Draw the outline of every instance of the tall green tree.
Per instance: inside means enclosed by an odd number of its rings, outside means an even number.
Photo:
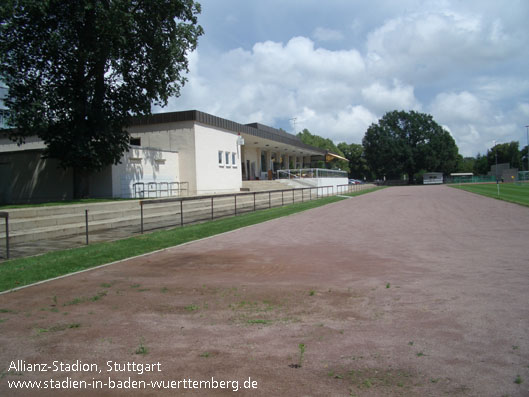
[[[188,67],[187,55],[196,48],[198,37],[204,32],[197,22],[200,5],[191,0],[74,0],[3,0],[0,6],[0,74],[9,88],[5,102],[10,111],[10,124],[17,128],[9,133],[12,139],[22,143],[27,136],[36,135],[46,143],[45,157],[60,159],[61,166],[74,168],[74,196],[87,194],[85,182],[89,173],[119,162],[122,155],[129,148],[129,136],[125,129],[131,116],[149,114],[153,105],[166,105],[169,97],[179,95]]]
[[[304,129],[303,131],[297,134],[297,137],[300,138],[303,143],[316,147],[327,150],[332,153],[340,156],[345,157],[344,153],[337,147],[331,139],[322,137],[311,133],[308,129]],[[338,169],[349,171],[349,166],[348,161],[344,160],[336,159],[326,164],[329,168]]]
[[[414,175],[422,170],[442,172],[446,174],[452,172],[457,168],[458,150],[454,140],[449,133],[434,121],[431,115],[417,112],[393,111],[385,114],[376,124],[372,124],[368,129],[363,139],[366,159],[371,169],[378,177],[397,178],[406,173],[410,184],[413,182]]]
[[[489,166],[487,154],[481,155],[483,154],[478,153],[474,165],[473,171],[475,175],[486,175],[490,170],[490,166]]]
[[[495,145],[492,149],[487,152],[487,156],[489,167],[496,164],[496,153],[497,155],[497,160],[498,164],[505,163],[509,163],[511,168],[516,168],[521,169],[522,164],[521,161],[521,152],[519,149],[519,141],[513,141],[508,143],[500,143]]]
[[[460,155],[458,157],[458,161],[456,170],[457,172],[474,173],[474,168],[476,163],[476,159],[473,157],[464,157]]]
[[[355,144],[339,143],[337,146],[340,151],[342,152],[349,162],[349,177],[352,178],[361,180],[368,179],[372,179],[372,174],[364,154],[364,150],[363,146],[359,144]]]

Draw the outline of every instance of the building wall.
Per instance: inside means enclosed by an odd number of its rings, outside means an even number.
[[[9,203],[15,204],[18,203],[41,202],[60,200],[70,200],[73,196],[73,174],[71,170],[65,170],[59,167],[59,161],[52,159],[41,159],[42,151],[38,150],[33,150],[29,151],[21,151],[6,153],[0,153],[0,203],[4,204]]]
[[[106,166],[102,171],[91,174],[89,178],[89,187],[90,197],[95,198],[108,198],[113,197],[112,186],[112,166]]]
[[[242,145],[241,149],[245,163],[246,168],[249,160],[249,172],[250,180],[254,180],[260,176],[260,159],[261,153],[260,149],[254,147],[248,148]]]
[[[174,182],[178,181],[179,161],[178,153],[174,152],[152,149],[136,147],[132,147],[129,152],[125,153],[120,164],[111,166],[112,193],[112,197],[129,198],[135,197],[134,190],[134,183],[143,181],[145,190],[148,188],[148,182]],[[161,192],[157,197],[163,197],[169,194]]]
[[[238,136],[232,133],[196,123],[195,126],[195,143],[196,147],[195,158],[195,162],[197,182],[197,194],[203,194],[239,191],[242,185],[241,158],[240,147],[237,142]],[[222,151],[222,162],[219,164],[219,151]],[[229,154],[227,163],[225,154]]]
[[[176,173],[178,182],[188,182],[190,193],[196,192],[197,187],[196,174],[195,147],[195,139],[194,122],[180,122],[139,126],[129,128],[129,132],[133,138],[141,138],[141,147],[146,148],[150,148],[175,152],[178,152],[178,160]]]
[[[31,136],[26,138],[24,145],[19,145],[15,142],[9,139],[5,133],[0,133],[0,153],[6,152],[10,152],[25,151],[39,149],[44,149],[46,146],[41,139],[36,136]]]

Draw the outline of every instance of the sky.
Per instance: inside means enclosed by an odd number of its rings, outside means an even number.
[[[529,122],[529,1],[449,0],[422,1],[414,0],[375,0],[365,1],[335,0],[201,0],[202,10],[199,21],[205,32],[199,39],[197,50],[189,55],[188,81],[177,98],[171,98],[167,106],[156,111],[198,110],[244,124],[258,122],[294,133],[307,129],[312,133],[331,139],[335,142],[360,143],[368,127],[393,110],[417,111],[429,114],[453,136],[463,156],[474,156],[491,148],[494,142],[520,141],[520,148],[527,144],[525,127]]]

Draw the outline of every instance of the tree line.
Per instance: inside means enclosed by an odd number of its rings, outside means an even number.
[[[431,115],[412,111],[408,112],[395,110],[387,113],[376,123],[372,124],[367,130],[361,144],[341,142],[335,145],[332,140],[313,135],[306,129],[296,135],[305,143],[318,147],[347,158],[348,161],[334,160],[325,166],[347,171],[350,178],[364,180],[387,179],[407,179],[409,183],[421,182],[424,172],[441,172],[446,175],[456,172],[471,172],[475,175],[485,175],[496,162],[496,154],[498,163],[509,163],[512,168],[527,169],[527,146],[520,150],[518,141],[498,144],[484,154],[479,154],[475,157],[463,157],[450,133],[435,122]]]

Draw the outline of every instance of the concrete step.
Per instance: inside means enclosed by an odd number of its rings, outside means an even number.
[[[140,208],[139,201],[135,201],[126,205],[119,206],[115,205],[98,205],[84,206],[81,208],[68,208],[72,206],[63,206],[59,209],[55,209],[47,211],[39,211],[39,215],[35,216],[30,216],[31,212],[26,212],[22,214],[9,211],[10,232],[46,227],[59,226],[85,222],[85,209],[88,209],[88,222],[108,220],[119,218],[123,218],[136,215],[140,217]],[[164,213],[168,211],[179,210],[180,206],[179,202],[145,205],[148,209],[150,214],[160,213]],[[201,200],[185,201],[186,208],[209,206],[211,199]],[[220,206],[223,201],[233,201],[233,198],[218,198],[213,201]]]
[[[85,233],[85,217],[84,212],[79,214],[66,214],[42,218],[10,220],[10,243],[16,243],[33,241],[37,240]],[[135,210],[89,212],[89,233],[110,229],[134,226],[139,232],[141,215],[138,202]],[[180,202],[170,205],[162,204],[143,205],[144,229],[180,224]],[[257,194],[254,201],[254,195],[243,195],[237,196],[237,213],[253,211],[254,207],[260,209],[292,203],[293,198],[290,192],[285,192],[282,197],[281,193]],[[183,201],[184,223],[190,223],[209,219],[211,215],[211,199]],[[215,198],[213,208],[215,218],[233,215],[235,211],[235,199],[231,197]],[[302,199],[301,191],[295,191],[294,198],[295,202],[308,201],[310,196],[306,191]],[[0,244],[5,243],[5,230],[1,229],[0,234]]]
[[[120,209],[139,207],[139,200],[119,200],[117,201],[113,201],[97,203],[74,204],[68,205],[46,206],[10,209],[6,210],[9,214],[10,220],[25,218],[33,218],[53,216],[69,214],[84,214],[86,208],[92,211],[112,211]]]
[[[261,191],[278,190],[288,188],[284,183],[279,180],[267,181],[257,181],[242,181],[242,187],[248,189],[253,192],[254,191]]]

